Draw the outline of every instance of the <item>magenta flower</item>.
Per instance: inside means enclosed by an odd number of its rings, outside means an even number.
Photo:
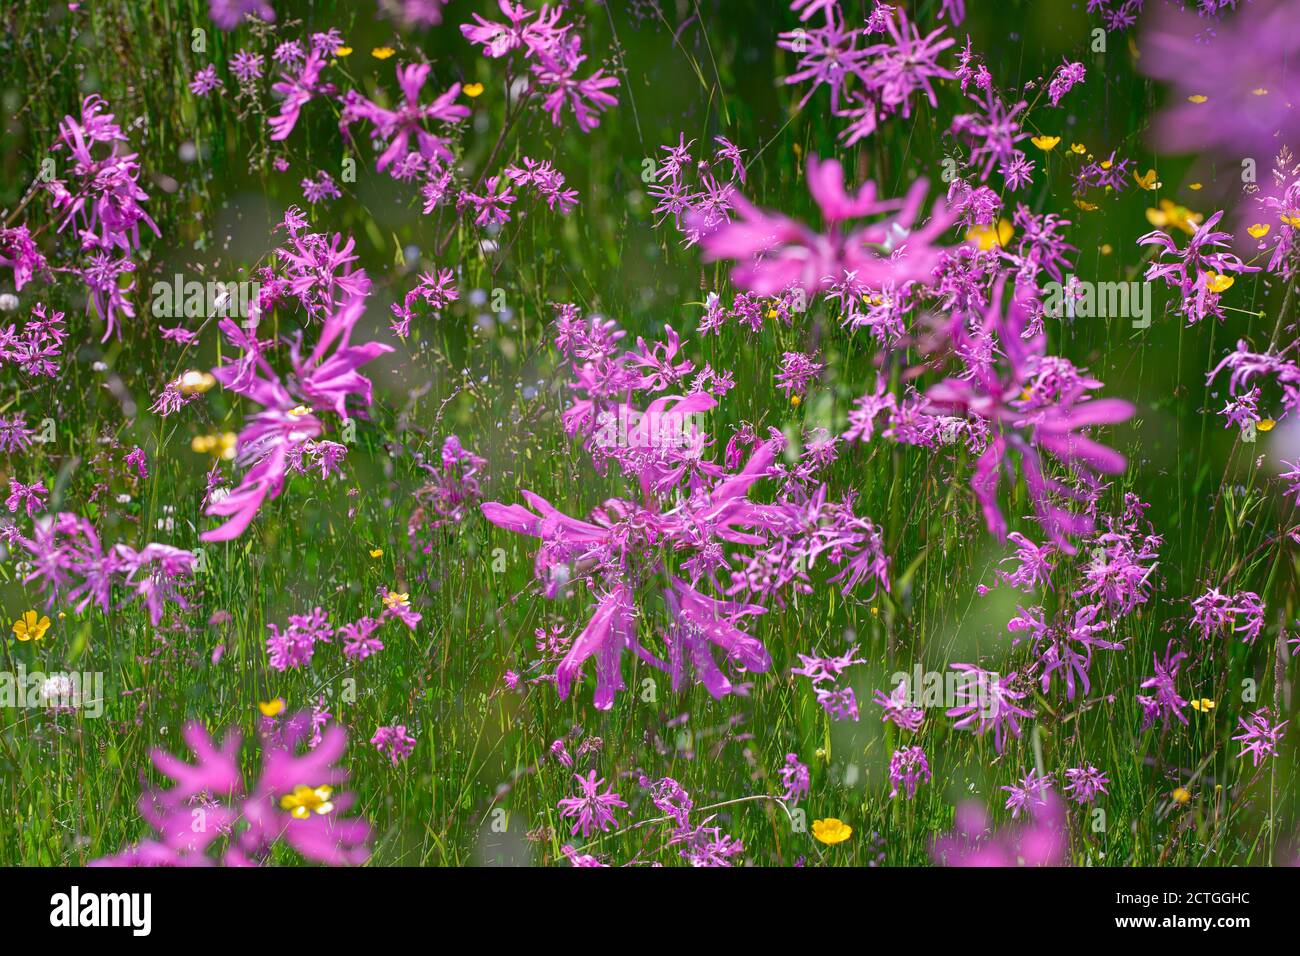
[[[874,287],[891,281],[897,284],[928,278],[938,259],[939,251],[930,243],[950,226],[953,219],[940,202],[929,221],[917,229],[915,225],[927,187],[925,180],[917,180],[904,200],[877,200],[874,183],[867,182],[853,196],[845,191],[842,166],[835,160],[822,161],[810,156],[807,172],[809,188],[823,215],[825,230],[821,234],[782,214],[761,210],[738,194],[733,197],[737,217],[703,235],[700,241],[706,261],[735,260],[731,278],[739,287],[766,296],[795,286],[810,295],[829,287],[847,273],[856,273],[858,281]],[[848,222],[889,214],[883,219],[850,230]]]
[[[1065,861],[1069,841],[1064,806],[1058,797],[1048,791],[1042,802],[1032,801],[1027,804],[1030,820],[993,832],[986,811],[976,803],[966,803],[958,807],[954,830],[936,839],[931,848],[931,856],[938,865],[964,867],[1061,866]]]
[[[237,28],[246,16],[253,16],[268,22],[275,22],[276,15],[271,3],[266,0],[209,0],[209,11],[211,19],[220,29],[228,31]]]
[[[797,802],[810,794],[810,772],[808,767],[799,760],[796,754],[792,753],[786,755],[786,763],[778,771],[784,791],[782,799],[789,803]]]
[[[37,247],[27,227],[21,224],[13,228],[0,227],[0,266],[12,268],[15,289],[20,292],[33,277],[39,274],[49,276],[49,268],[46,260]]]
[[[549,49],[536,48],[536,61],[531,67],[536,83],[541,87],[542,109],[549,114],[554,126],[562,126],[562,114],[566,107],[571,111],[581,132],[589,132],[599,125],[600,114],[620,101],[606,90],[618,86],[618,78],[604,75],[603,67],[585,78],[578,78],[575,73],[587,57],[579,52],[581,41],[580,36],[574,35],[564,42],[556,44]]]
[[[223,83],[216,73],[215,65],[210,64],[196,72],[189,85],[190,91],[199,96],[205,97],[210,93],[223,87]]]
[[[1147,730],[1158,718],[1167,726],[1170,716],[1174,717],[1185,725],[1189,722],[1183,710],[1189,702],[1179,695],[1176,689],[1176,682],[1181,663],[1187,656],[1186,652],[1175,651],[1172,639],[1167,646],[1163,659],[1157,654],[1153,654],[1154,676],[1141,683],[1141,688],[1154,691],[1153,695],[1138,695],[1137,699],[1143,710],[1143,730]]]
[[[1201,14],[1163,3],[1142,36],[1139,68],[1147,75],[1170,84],[1165,107],[1154,123],[1154,136],[1162,151],[1215,153],[1236,164],[1242,156],[1270,156],[1280,144],[1300,142],[1300,118],[1291,105],[1300,95],[1293,62],[1300,49],[1300,9],[1286,0],[1257,0],[1209,27]]]
[[[372,737],[371,742],[381,754],[386,755],[394,766],[407,759],[413,751],[416,743],[415,737],[407,733],[407,728],[403,725],[398,724],[387,726],[380,726]]]
[[[1027,696],[1026,692],[1013,689],[1017,675],[1013,673],[1005,677],[969,664],[951,664],[953,670],[960,672],[962,679],[955,689],[956,706],[946,711],[946,716],[958,718],[954,725],[955,729],[968,729],[981,736],[990,730],[994,732],[995,750],[1001,754],[1008,732],[1017,738],[1021,735],[1020,718],[1032,718],[1034,713],[1015,703]]]
[[[105,550],[94,526],[88,520],[71,513],[60,513],[35,520],[31,538],[18,536],[15,542],[31,554],[31,570],[23,580],[27,583],[37,582],[47,596],[47,606],[52,608],[58,601],[74,602],[79,613],[94,603],[107,613],[112,606],[112,595],[115,588],[128,591],[147,608],[153,626],[160,624],[167,604],[174,604],[183,610],[189,606],[185,591],[193,583],[194,553],[159,543],[151,543],[138,550],[121,542]],[[129,596],[120,606],[130,602]]]
[[[204,865],[256,865],[265,861],[276,843],[283,842],[309,860],[333,865],[360,864],[368,858],[369,825],[363,820],[344,816],[356,800],[351,794],[334,792],[347,777],[347,771],[335,764],[346,747],[346,732],[336,724],[322,732],[319,745],[300,756],[295,751],[311,732],[313,714],[306,710],[288,721],[279,742],[266,741],[260,773],[250,793],[245,791],[239,764],[240,735],[230,731],[219,748],[199,723],[187,723],[182,735],[197,760],[193,765],[158,748],[151,755],[156,768],[176,785],[143,793],[138,809],[156,835],[119,853],[93,861],[97,866]]]
[[[1206,593],[1192,602],[1194,611],[1192,626],[1199,629],[1204,640],[1232,624],[1234,630],[1242,634],[1242,640],[1248,644],[1253,644],[1263,629],[1265,608],[1259,595],[1254,592],[1245,591],[1235,595],[1224,594],[1215,588],[1209,588]],[[1238,624],[1238,616],[1242,617]]]
[[[1063,789],[1076,803],[1087,804],[1095,802],[1098,794],[1107,794],[1106,785],[1110,782],[1105,774],[1089,764],[1086,768],[1071,768],[1064,770],[1068,782]]]
[[[884,710],[881,717],[882,722],[892,722],[902,729],[914,732],[919,730],[924,721],[924,711],[912,704],[908,684],[902,679],[888,696],[877,689],[872,700]]]
[[[618,824],[614,814],[615,808],[627,808],[627,804],[609,786],[602,795],[598,790],[604,783],[604,779],[596,780],[596,770],[591,770],[586,777],[575,773],[574,778],[579,783],[579,795],[562,799],[557,803],[563,817],[577,817],[570,834],[575,835],[580,831],[585,839],[593,829],[604,832]]]
[[[1043,358],[1041,335],[1027,341],[1024,336],[1027,313],[1025,303],[1014,294],[1004,316],[1002,309],[1003,284],[1000,279],[985,314],[981,331],[975,337],[961,324],[953,329],[954,343],[976,358],[961,377],[950,377],[926,391],[929,409],[943,413],[978,417],[986,421],[993,436],[976,463],[971,483],[991,532],[1000,539],[1006,538],[1007,525],[996,500],[1002,471],[1010,472],[1009,452],[1017,453],[1036,519],[1056,545],[1071,554],[1075,549],[1066,536],[1091,531],[1092,519],[1062,507],[1057,501],[1084,497],[1081,493],[1049,475],[1040,456],[1045,451],[1084,477],[1123,471],[1125,457],[1087,436],[1093,426],[1124,422],[1135,412],[1131,403],[1117,399],[1090,399],[1087,393],[1103,384],[1078,372],[1067,362]],[[981,358],[982,347],[990,347],[995,337],[1004,363]],[[1053,373],[1045,379],[1038,376],[1045,364]],[[1035,379],[1042,387],[1028,387]]]
[[[748,670],[766,671],[771,661],[762,644],[737,627],[742,618],[763,613],[763,607],[710,598],[679,578],[671,577],[663,592],[671,623],[664,637],[669,660],[660,660],[638,640],[634,571],[649,554],[651,567],[662,565],[656,549],[662,544],[691,550],[701,547],[700,530],[720,542],[748,542],[756,539],[747,529],[760,524],[759,509],[747,500],[748,489],[768,469],[773,450],[764,444],[742,472],[734,475],[719,475],[685,506],[668,511],[648,510],[629,501],[611,498],[590,522],[569,517],[532,492],[521,492],[530,507],[486,502],[481,507],[485,518],[498,527],[541,539],[534,570],[547,596],[556,596],[575,572],[591,575],[596,604],[592,616],[554,672],[559,697],[566,698],[585,661],[595,657],[597,681],[594,700],[597,709],[610,709],[616,692],[622,689],[621,655],[630,650],[647,663],[672,675],[675,686],[680,686],[689,667],[712,695],[721,696],[734,690],[711,655],[715,649],[724,651],[728,662]],[[712,398],[696,396],[692,407],[712,407]]]
[[[1054,107],[1059,105],[1061,99],[1076,85],[1083,82],[1086,76],[1086,70],[1082,63],[1065,60],[1053,75],[1048,90],[1051,103]]]
[[[271,141],[282,141],[288,138],[297,123],[302,107],[319,95],[326,95],[334,92],[334,85],[320,82],[320,76],[326,62],[319,52],[313,48],[296,77],[285,71],[280,81],[272,84],[272,92],[284,97],[279,113],[268,120],[272,132]]]
[[[1039,776],[1036,770],[1032,769],[1016,784],[1002,787],[1009,795],[1005,805],[1006,809],[1011,810],[1013,819],[1017,818],[1022,810],[1026,810],[1035,806],[1046,807],[1053,781],[1051,775]]]
[[[905,792],[906,799],[913,800],[918,785],[931,780],[931,772],[923,749],[919,746],[914,745],[896,750],[891,757],[889,767],[889,775],[891,786],[890,799],[898,796],[901,787]]]
[[[444,139],[428,131],[424,125],[429,122],[453,123],[468,117],[469,107],[453,103],[461,89],[460,83],[454,84],[444,93],[427,104],[420,104],[419,97],[431,70],[430,64],[408,64],[397,68],[397,79],[405,101],[395,110],[385,109],[352,91],[348,92],[340,119],[340,128],[346,136],[351,123],[359,119],[368,120],[374,127],[374,137],[387,144],[377,163],[377,170],[383,171],[413,149],[411,139],[415,139],[415,150],[426,162],[449,163],[453,157]]]
[[[954,78],[954,74],[938,64],[938,55],[955,43],[954,39],[940,36],[946,28],[940,27],[923,36],[917,27],[909,22],[903,9],[899,6],[896,17],[889,17],[886,23],[891,42],[883,42],[867,48],[864,52],[870,59],[861,73],[864,83],[889,114],[898,113],[905,117],[910,116],[910,97],[917,92],[923,92],[931,107],[937,107],[938,103],[932,81]]]
[[[271,668],[281,672],[310,664],[317,642],[329,643],[335,631],[328,621],[328,615],[318,606],[306,615],[291,615],[286,629],[282,632],[276,624],[267,625],[271,633],[265,642]]]
[[[1221,276],[1231,272],[1238,273],[1259,272],[1261,267],[1246,265],[1235,253],[1216,251],[1233,240],[1232,234],[1214,229],[1225,213],[1219,209],[1198,227],[1183,249],[1179,250],[1174,239],[1166,232],[1155,230],[1137,239],[1139,245],[1156,245],[1164,255],[1175,257],[1171,262],[1152,261],[1145,274],[1146,280],[1161,279],[1169,286],[1178,290],[1183,299],[1180,309],[1187,317],[1189,325],[1197,323],[1210,314],[1221,320],[1225,317],[1219,304],[1220,297],[1210,273]]]
[[[237,444],[238,460],[252,464],[236,489],[208,506],[207,514],[229,518],[225,524],[200,536],[204,541],[224,541],[240,536],[265,501],[279,496],[294,453],[303,443],[317,439],[325,427],[316,412],[331,411],[344,420],[349,420],[348,401],[355,398],[366,408],[372,403],[372,384],[356,369],[393,349],[377,341],[355,346],[350,341],[355,326],[364,311],[365,297],[355,296],[327,317],[314,351],[304,357],[298,340],[291,348],[292,380],[286,385],[263,357],[264,345],[227,318],[218,324],[230,342],[244,353],[238,361],[213,369],[212,373],[223,386],[261,405],[263,409],[252,416],[240,433]]]
[[[1242,733],[1231,739],[1242,742],[1243,746],[1237,757],[1250,754],[1254,766],[1258,767],[1261,760],[1277,754],[1277,747],[1285,727],[1290,721],[1284,721],[1274,726],[1269,719],[1269,710],[1265,708],[1252,714],[1249,718],[1241,717],[1237,719]]]

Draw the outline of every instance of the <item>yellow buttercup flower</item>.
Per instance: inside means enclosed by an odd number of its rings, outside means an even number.
[[[1204,218],[1202,214],[1193,212],[1186,207],[1179,205],[1168,199],[1161,199],[1158,209],[1147,208],[1146,217],[1150,223],[1158,228],[1171,226],[1180,230],[1189,235],[1194,234],[1198,225]]]
[[[29,610],[18,620],[13,623],[13,631],[18,640],[24,642],[31,640],[41,640],[50,626],[50,620],[48,616],[39,616],[35,610]]]
[[[836,818],[828,818],[814,821],[812,828],[812,834],[819,841],[828,845],[834,845],[848,840],[853,832],[851,826]]]
[[[1256,430],[1260,432],[1270,432],[1276,425],[1276,421],[1271,419],[1261,419],[1256,424]]]
[[[1263,224],[1257,223],[1248,227],[1247,231],[1250,236],[1255,239],[1261,239],[1270,232],[1271,228],[1270,224]]]
[[[404,592],[387,591],[383,599],[383,603],[385,607],[391,610],[400,607],[409,605],[409,594]]]
[[[1072,143],[1070,147],[1071,152],[1080,155],[1084,154],[1086,151],[1086,146],[1081,143]]]
[[[384,60],[394,55],[395,51],[392,47],[382,46],[384,47],[377,47],[372,49],[371,56],[377,59]]]
[[[1200,94],[1194,94],[1187,97],[1188,102],[1199,105],[1208,101],[1208,96]]]
[[[1149,169],[1145,175],[1139,175],[1135,170],[1133,174],[1134,179],[1137,185],[1144,190],[1153,190],[1163,185],[1157,181],[1157,172],[1153,169]]]
[[[1288,215],[1284,214],[1279,216],[1281,222],[1293,228],[1300,228],[1300,216],[1296,215]]]
[[[965,235],[966,240],[976,242],[981,251],[987,251],[996,246],[1005,247],[1014,234],[1014,230],[1010,222],[1004,218],[999,220],[995,227],[991,225],[975,225],[969,228]]]
[[[323,785],[315,788],[301,785],[295,787],[293,793],[284,795],[280,801],[281,808],[290,812],[295,819],[302,820],[308,819],[312,813],[323,815],[330,813],[335,807],[330,800],[333,788]]]
[[[467,96],[471,98],[476,98],[483,94],[485,88],[482,83],[471,83],[463,86],[462,91]]]
[[[377,559],[382,557],[384,552],[381,548],[376,548],[369,551],[369,556],[372,558]]]
[[[283,711],[286,705],[283,698],[277,698],[268,702],[258,702],[259,709],[263,716],[270,718],[277,716]]]
[[[1191,794],[1186,788],[1178,787],[1171,794],[1171,798],[1180,805],[1185,804],[1190,800]]]
[[[1210,292],[1218,294],[1224,292],[1234,284],[1235,280],[1232,276],[1217,273],[1211,270],[1204,274],[1206,287]]]
[[[336,57],[343,58],[351,55],[353,51],[352,47],[344,46],[340,46],[335,50],[334,54]]]
[[[1042,135],[1033,137],[1032,136],[1031,141],[1034,146],[1046,152],[1052,150],[1059,144],[1061,140],[1059,136],[1054,136]]]
[[[201,394],[211,389],[216,383],[214,376],[207,372],[196,370],[188,370],[180,377],[179,389],[183,395]]]
[[[237,436],[232,431],[220,434],[202,435],[195,436],[191,441],[191,448],[195,453],[217,455],[225,460],[232,460],[236,455]]]
[[[1207,713],[1216,706],[1215,702],[1208,698],[1203,698],[1199,699],[1195,699],[1190,702],[1190,706],[1196,711],[1200,713]]]
[[[1260,87],[1251,90],[1252,95],[1259,96],[1267,95],[1269,91],[1266,88]]]
[[[801,397],[796,394],[791,396],[791,405],[798,408],[801,403]]]
[[[1084,211],[1095,211],[1099,208],[1097,204],[1085,200],[1080,198],[1075,198],[1074,203],[1078,208]]]

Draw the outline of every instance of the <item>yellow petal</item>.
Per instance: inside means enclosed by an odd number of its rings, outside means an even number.
[[[377,47],[372,49],[371,56],[377,59],[384,60],[394,55],[395,51],[393,48],[384,46],[385,47]]]
[[[467,96],[471,98],[476,98],[484,92],[484,85],[481,83],[471,83],[463,86],[462,91]]]
[[[281,713],[285,707],[285,701],[281,698],[277,698],[269,702],[259,702],[258,707],[262,714],[267,717],[274,717]]]
[[[835,818],[828,818],[821,820],[814,821],[812,828],[813,835],[819,841],[828,845],[836,844],[847,840],[852,834],[852,827]]]
[[[354,50],[350,47],[342,46],[335,50],[334,55],[339,58],[350,56]]]
[[[1256,429],[1260,432],[1267,432],[1272,430],[1276,425],[1276,421],[1271,419],[1262,419],[1256,423]]]
[[[209,373],[196,370],[188,370],[181,376],[179,388],[182,394],[188,395],[201,394],[211,389],[215,384],[215,378]]]
[[[1255,223],[1247,228],[1247,232],[1252,238],[1261,239],[1269,233],[1271,228],[1268,224]]]
[[[1199,94],[1195,94],[1187,97],[1188,102],[1195,104],[1201,104],[1207,102],[1208,98],[1207,96]]]
[[[1211,292],[1216,294],[1224,292],[1234,284],[1235,280],[1233,277],[1216,273],[1212,271],[1205,272],[1206,288]]]
[[[1044,151],[1049,151],[1056,147],[1061,141],[1059,136],[1054,136],[1043,135],[1030,138],[1033,145]]]
[[[1137,185],[1141,188],[1148,191],[1157,188],[1161,185],[1157,180],[1157,172],[1153,169],[1149,169],[1145,175],[1139,175],[1135,170],[1133,174],[1134,179]]]
[[[996,246],[1005,246],[1013,236],[1014,230],[1010,222],[1005,219],[1000,219],[996,226],[986,225],[976,225],[969,228],[965,235],[966,240],[976,242],[981,251],[987,251]]]
[[[1079,143],[1073,143],[1070,148],[1073,153],[1081,155],[1086,152],[1086,145]]]

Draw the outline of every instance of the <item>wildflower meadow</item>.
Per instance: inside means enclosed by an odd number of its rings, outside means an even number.
[[[129,0],[5,0],[0,6],[0,654],[0,863],[11,866],[1280,867],[1300,860],[1293,658],[1300,647],[1300,296],[1300,4],[1285,0]]]

